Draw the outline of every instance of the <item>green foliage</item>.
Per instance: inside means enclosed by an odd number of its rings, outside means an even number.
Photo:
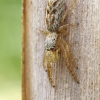
[[[0,0],[0,100],[11,100],[11,99],[7,98],[5,94],[5,98],[1,99],[3,95],[2,90],[8,91],[12,90],[13,91],[11,88],[18,90],[18,91],[15,92],[21,93],[21,88],[20,90],[21,86],[21,0]],[[16,100],[18,99],[14,99],[12,98],[12,100]],[[2,96],[1,94],[2,92]],[[21,98],[19,99],[21,100]]]

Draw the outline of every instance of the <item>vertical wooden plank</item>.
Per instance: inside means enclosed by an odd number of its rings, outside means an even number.
[[[66,41],[69,45],[74,58],[79,68],[78,70],[74,69],[80,81],[80,84],[75,83],[65,64],[64,60],[61,55],[61,57],[57,63],[53,65],[53,77],[55,81],[56,86],[55,88],[51,87],[46,73],[43,68],[42,62],[44,50],[44,42],[45,38],[39,31],[39,29],[46,29],[45,20],[45,9],[47,2],[47,0],[28,0],[26,1],[24,0],[23,7],[24,5],[23,20],[23,24],[24,28],[23,35],[23,40],[22,61],[22,69],[23,73],[22,75],[23,79],[22,84],[23,82],[23,92],[22,90],[23,96],[23,100],[99,100],[100,98],[100,5],[100,1],[98,0],[76,0],[76,2],[68,16],[68,20],[67,23],[79,23],[79,27],[72,27],[66,31],[68,32],[68,33],[66,37]],[[71,2],[71,0],[65,0],[66,5],[68,6]]]
[[[25,20],[26,15],[25,12],[26,14],[25,8],[26,10],[26,3],[25,5],[26,1],[27,0],[22,0],[22,100],[26,100],[26,79],[25,75],[26,77],[25,73],[26,75],[25,70],[25,30],[26,32],[25,28],[25,24],[26,18]]]

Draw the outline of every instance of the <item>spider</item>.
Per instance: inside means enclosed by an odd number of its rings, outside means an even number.
[[[63,56],[64,60],[65,58],[66,65],[73,77],[76,82],[79,83],[79,81],[70,64],[70,62],[77,68],[78,68],[70,52],[68,44],[66,42],[63,37],[66,35],[66,29],[71,26],[75,26],[78,24],[65,24],[65,19],[67,15],[75,1],[75,0],[72,1],[67,10],[64,9],[66,8],[64,3],[63,0],[49,0],[48,3],[48,4],[46,8],[46,22],[48,31],[42,30],[40,30],[42,34],[43,33],[46,37],[45,44],[45,50],[44,54],[43,63],[44,68],[48,73],[48,77],[50,82],[53,87],[55,86],[55,85],[52,79],[52,68],[51,63],[55,63],[59,58],[59,52],[62,52]]]

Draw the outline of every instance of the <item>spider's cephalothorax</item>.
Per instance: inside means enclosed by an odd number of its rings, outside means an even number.
[[[45,50],[49,50],[47,51],[54,50],[55,49],[57,37],[58,35],[55,33],[51,33],[53,34],[48,34],[45,41]]]
[[[46,62],[50,62],[48,63],[53,62],[55,62],[58,58],[58,54],[59,50],[58,46],[59,48],[59,44],[57,44],[58,42],[58,40],[60,40],[58,36],[58,33],[57,35],[54,31],[53,33],[49,33],[46,37],[45,44],[45,54]],[[45,65],[46,67],[45,67],[47,71],[47,66],[48,65]]]
[[[51,63],[56,62],[57,59],[58,61],[59,56],[59,52],[61,51],[63,55],[64,60],[65,58],[66,65],[76,82],[79,83],[79,82],[75,73],[74,72],[74,71],[70,63],[71,63],[77,68],[78,68],[71,54],[70,55],[69,47],[65,40],[64,41],[63,37],[66,33],[66,29],[70,26],[74,26],[78,24],[65,24],[65,22],[64,21],[67,15],[75,1],[75,0],[72,1],[72,2],[66,11],[65,10],[65,5],[63,0],[49,0],[48,3],[47,7],[46,8],[46,23],[48,31],[41,30],[42,33],[46,36],[45,45],[45,51],[44,55],[43,64],[44,68],[48,73],[49,80],[52,86],[56,86],[55,85],[52,79],[52,70]]]
[[[61,20],[63,15],[65,11],[65,7],[64,0],[49,0],[46,8],[46,22],[47,28],[50,32],[54,32],[58,30],[58,29],[61,25]]]

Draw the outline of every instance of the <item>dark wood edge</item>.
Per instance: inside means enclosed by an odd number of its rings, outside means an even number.
[[[22,100],[26,100],[26,79],[25,75],[26,77],[25,72],[25,25],[26,27],[25,22],[26,17],[25,19],[26,13],[25,15],[26,11],[25,13],[26,9],[26,0],[22,0]]]

